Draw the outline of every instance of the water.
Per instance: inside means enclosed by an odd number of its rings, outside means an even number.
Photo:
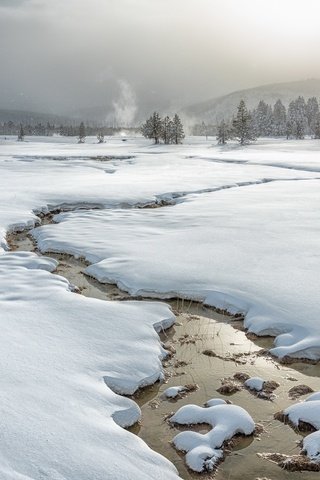
[[[216,473],[214,479],[219,480],[253,480],[259,477],[267,477],[274,480],[307,480],[315,478],[316,473],[310,472],[294,473],[281,470],[277,465],[257,457],[258,452],[276,452],[288,454],[298,454],[300,450],[297,443],[302,437],[287,426],[273,419],[274,413],[296,402],[288,398],[288,390],[297,384],[307,384],[315,390],[319,389],[320,366],[298,362],[288,366],[282,365],[270,357],[259,355],[259,350],[270,347],[272,341],[269,337],[253,341],[249,340],[241,329],[242,322],[228,316],[219,314],[213,310],[198,303],[176,299],[169,302],[177,316],[177,324],[162,334],[160,339],[177,353],[163,363],[166,379],[165,383],[158,383],[137,392],[134,398],[141,408],[142,414],[141,422],[129,429],[139,436],[153,449],[168,458],[176,465],[182,478],[187,479],[199,478],[199,475],[191,472],[185,466],[183,454],[176,451],[170,442],[181,428],[172,427],[165,419],[169,414],[176,411],[183,405],[191,403],[202,405],[209,399],[215,397],[226,398],[248,410],[255,422],[263,425],[265,430],[259,438],[239,438]],[[75,259],[69,255],[53,254],[45,254],[58,260],[59,264],[56,273],[62,275],[79,288],[80,294],[105,300],[125,300],[131,297],[113,285],[104,285],[82,273],[87,264],[83,260]],[[220,386],[222,377],[232,376],[237,372],[244,372],[251,376],[259,376],[267,380],[275,380],[281,385],[275,392],[277,396],[273,402],[259,399],[244,389],[228,397],[219,394],[216,390]],[[9,235],[8,240],[12,250],[36,251],[36,246],[26,231]],[[200,388],[178,401],[165,399],[163,393],[167,387],[186,384],[197,384]],[[213,350],[217,356],[211,357],[201,353],[207,349]],[[202,433],[208,432],[209,426],[201,425],[196,429]],[[209,479],[213,476],[205,473],[202,478]]]

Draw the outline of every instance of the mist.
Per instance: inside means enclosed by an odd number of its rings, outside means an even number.
[[[150,108],[173,109],[241,89],[263,84],[320,77],[320,65],[317,60],[320,37],[318,22],[320,8],[318,0],[241,0],[120,0],[0,0],[0,51],[1,65],[0,88],[0,108],[33,110],[65,115],[95,107],[101,108],[106,118],[126,124],[132,122],[140,105]]]

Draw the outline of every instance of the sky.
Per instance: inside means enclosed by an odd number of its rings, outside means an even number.
[[[320,77],[319,47],[320,43],[320,0],[0,0],[0,108],[33,110],[64,114],[91,107],[112,105],[125,112],[129,108],[130,112],[141,105],[155,105],[183,106],[245,88],[271,83]]]

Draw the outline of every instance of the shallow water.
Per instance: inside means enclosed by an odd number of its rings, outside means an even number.
[[[288,366],[281,365],[271,357],[258,355],[260,349],[270,347],[272,339],[263,337],[254,342],[248,339],[241,329],[241,322],[235,321],[231,317],[218,314],[214,310],[197,303],[176,299],[169,302],[178,317],[176,325],[162,334],[161,339],[167,345],[174,347],[176,353],[169,359],[164,362],[166,377],[165,383],[157,383],[138,392],[134,398],[141,408],[142,416],[140,424],[129,429],[141,437],[151,448],[168,458],[176,465],[182,478],[187,479],[213,477],[205,474],[201,476],[191,473],[185,466],[184,455],[176,451],[170,443],[174,437],[181,429],[171,427],[164,419],[167,415],[178,410],[183,405],[191,403],[202,405],[209,399],[215,397],[227,399],[245,408],[252,416],[256,423],[262,424],[266,430],[257,438],[239,438],[236,446],[232,449],[218,469],[214,478],[218,480],[253,480],[259,477],[267,477],[274,480],[307,480],[316,478],[316,473],[309,472],[295,473],[283,471],[276,465],[257,457],[257,452],[276,452],[288,454],[300,453],[297,443],[302,437],[289,427],[273,419],[274,413],[296,402],[288,398],[288,390],[296,385],[304,383],[316,390],[320,387],[320,366],[298,363]],[[80,292],[84,295],[105,300],[124,300],[130,298],[126,293],[120,291],[116,286],[101,284],[82,273],[87,264],[68,255],[54,254],[45,254],[58,260],[59,265],[55,273],[62,275],[79,288]],[[281,384],[275,392],[277,396],[273,402],[260,399],[244,390],[227,397],[217,392],[223,377],[233,376],[237,372],[244,372],[252,376],[259,376],[267,380],[274,380]],[[8,236],[11,250],[36,251],[36,246],[26,231]],[[190,384],[198,384],[199,389],[176,401],[163,398],[163,391],[170,386]],[[212,349],[221,358],[205,356],[202,352],[207,349]],[[207,426],[201,425],[196,429],[202,433],[208,432]]]

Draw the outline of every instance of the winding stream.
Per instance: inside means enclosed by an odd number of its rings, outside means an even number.
[[[177,316],[177,325],[161,334],[161,341],[175,353],[163,363],[167,382],[153,385],[137,392],[134,398],[141,408],[142,414],[141,422],[129,430],[138,435],[153,449],[168,458],[176,465],[182,478],[186,479],[213,478],[213,475],[205,474],[200,476],[192,473],[186,468],[183,455],[175,450],[170,443],[178,431],[165,421],[167,415],[178,410],[181,406],[190,403],[201,405],[210,398],[216,397],[227,398],[216,391],[222,378],[232,376],[238,372],[244,372],[251,376],[259,376],[267,380],[275,380],[281,385],[275,392],[277,396],[273,402],[259,399],[244,389],[228,397],[232,402],[245,408],[252,416],[256,423],[262,424],[265,430],[259,438],[240,438],[214,476],[215,480],[252,480],[265,477],[275,480],[307,480],[316,478],[317,473],[308,472],[294,473],[281,470],[277,465],[257,457],[257,452],[276,452],[288,454],[299,453],[297,442],[303,438],[289,427],[273,419],[274,413],[297,401],[288,399],[288,390],[297,384],[305,384],[319,391],[320,366],[297,362],[289,366],[281,365],[269,356],[259,355],[259,351],[270,346],[272,341],[269,337],[251,341],[242,330],[242,322],[232,317],[222,315],[198,303],[176,299],[165,303],[170,304]],[[103,284],[85,275],[83,271],[87,264],[68,255],[50,253],[45,255],[57,259],[60,263],[55,273],[65,277],[84,295],[105,300],[125,300],[131,298],[115,286]],[[30,251],[38,251],[27,231],[8,235],[8,243],[11,250]],[[167,387],[187,384],[197,384],[200,388],[177,401],[165,399],[163,393]],[[212,357],[201,353],[208,349],[213,350],[216,356]],[[199,426],[198,431],[203,432],[207,431],[207,427]],[[48,217],[45,223],[50,223],[52,218]]]

